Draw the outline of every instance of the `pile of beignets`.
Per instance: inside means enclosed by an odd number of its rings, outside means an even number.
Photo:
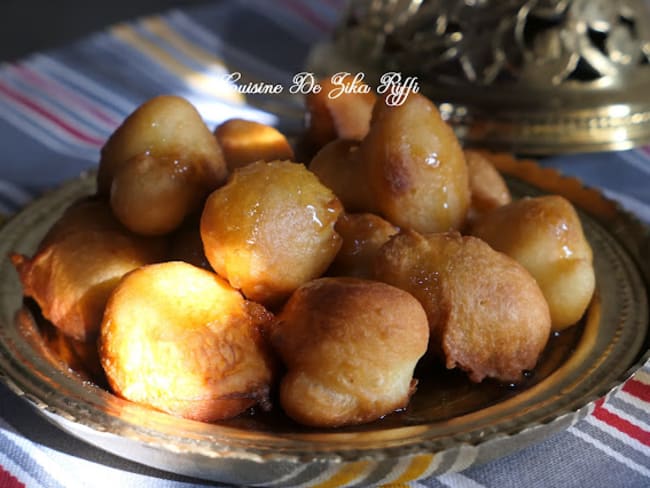
[[[72,204],[50,230],[33,256],[11,255],[27,296],[32,297],[48,319],[66,339],[97,354],[108,385],[116,395],[178,416],[209,422],[233,417],[253,408],[280,408],[300,425],[334,427],[370,422],[407,406],[417,387],[415,367],[425,355],[450,368],[461,368],[474,383],[488,378],[507,384],[518,384],[536,366],[552,332],[578,323],[588,306],[595,288],[592,254],[576,211],[566,199],[553,195],[512,201],[507,185],[484,153],[463,149],[431,100],[412,92],[401,106],[390,106],[374,94],[346,93],[333,100],[324,91],[307,95],[307,128],[296,148],[277,129],[252,121],[229,119],[211,132],[190,102],[175,96],[161,96],[143,103],[113,134],[102,149],[97,178],[97,194]],[[429,366],[418,369],[419,377],[437,373]]]

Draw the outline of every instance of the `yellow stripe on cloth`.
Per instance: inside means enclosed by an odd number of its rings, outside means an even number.
[[[344,465],[334,474],[327,480],[312,486],[312,488],[337,488],[345,485],[366,474],[370,464],[368,461],[358,461],[353,463]]]
[[[650,385],[650,373],[648,373],[642,370],[640,370],[635,373],[634,378],[636,380],[647,385]]]
[[[126,24],[118,24],[110,30],[117,38],[135,48],[154,60],[167,70],[185,80],[192,88],[222,100],[241,104],[245,102],[243,95],[231,87],[228,83],[217,78],[191,69],[155,43],[142,36],[132,27]]]
[[[415,480],[421,477],[428,469],[430,467],[435,455],[431,454],[422,454],[414,457],[401,475],[390,483],[382,485],[382,488],[407,488],[408,486],[407,482]]]
[[[186,56],[207,67],[217,67],[225,70],[226,68],[222,60],[216,56],[212,54],[200,47],[186,40],[176,32],[163,20],[161,16],[156,16],[144,19],[141,23],[148,31],[163,39],[169,44]]]

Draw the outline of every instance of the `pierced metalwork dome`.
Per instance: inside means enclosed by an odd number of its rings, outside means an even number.
[[[442,113],[454,126],[460,138],[467,144],[531,154],[621,149],[650,143],[650,3],[641,0],[436,0],[359,0],[352,2],[332,41],[313,50],[308,68],[322,74],[343,70],[366,73],[372,83],[386,70],[417,76],[424,92],[439,104]]]

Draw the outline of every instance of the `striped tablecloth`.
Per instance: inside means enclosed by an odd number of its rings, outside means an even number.
[[[299,102],[283,100],[283,115],[276,115],[273,98],[259,99],[254,109],[222,81],[225,73],[241,72],[243,79],[289,85],[292,75],[301,70],[310,47],[329,33],[337,18],[341,0],[314,1],[308,0],[252,0],[221,2],[185,10],[177,10],[112,27],[63,48],[35,54],[17,63],[0,65],[0,214],[11,214],[39,194],[97,164],[100,146],[122,119],[144,100],[162,93],[180,94],[195,104],[210,126],[235,115],[289,127],[296,124]],[[539,443],[491,463],[415,482],[409,486],[487,487],[650,487],[650,364],[646,366],[608,398],[597,401],[591,414],[565,431]],[[202,481],[190,480],[122,460],[72,438],[46,422],[6,388],[0,384],[0,487],[179,487],[202,486]],[[563,156],[542,161],[601,189],[644,220],[650,222],[650,148],[643,148],[624,152]]]

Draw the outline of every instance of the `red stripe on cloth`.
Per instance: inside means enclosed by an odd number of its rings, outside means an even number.
[[[622,390],[646,402],[650,403],[650,385],[641,382],[632,378],[623,385]]]
[[[32,101],[28,98],[16,92],[0,81],[0,92],[1,92],[23,106],[47,119],[57,125],[77,139],[93,146],[100,147],[104,145],[104,140],[91,136],[81,131],[67,122],[54,115]]]
[[[32,84],[40,88],[47,93],[57,96],[69,101],[83,109],[112,128],[117,127],[121,121],[110,115],[61,85],[59,83],[45,77],[41,74],[26,66],[21,64],[12,65],[13,71]]]
[[[25,488],[25,484],[21,482],[14,476],[0,465],[0,487],[5,488]]]
[[[650,446],[650,433],[628,421],[609,411],[603,407],[604,399],[600,399],[596,404],[593,414],[596,418],[606,423],[625,434],[637,440],[645,445]]]
[[[283,0],[284,4],[291,9],[298,15],[314,26],[322,31],[328,31],[332,29],[332,26],[326,22],[318,15],[306,5],[299,1],[289,0]]]

